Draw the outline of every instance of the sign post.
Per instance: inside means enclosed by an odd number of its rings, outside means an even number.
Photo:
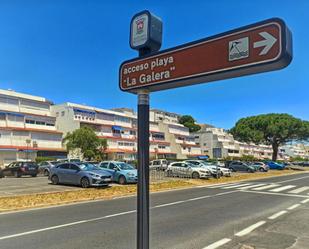
[[[292,59],[292,35],[282,19],[274,18],[240,28],[173,48],[159,52],[162,40],[162,21],[148,11],[144,11],[134,16],[131,21],[130,40],[130,47],[139,51],[139,57],[122,63],[119,72],[119,86],[122,91],[138,94],[138,153],[137,216],[137,249],[149,249],[149,243],[149,96],[150,92],[209,82],[241,76],[281,69],[289,65]]]
[[[138,97],[138,172],[137,195],[137,249],[149,249],[149,91],[146,89],[140,89],[137,91]],[[130,28],[130,47],[139,51],[139,57],[141,58],[159,50],[162,42],[162,23],[160,19],[152,14],[148,11],[144,11],[137,14],[132,18]]]
[[[292,39],[290,31],[282,20],[277,17],[210,37],[159,52],[143,58],[138,58],[123,62],[120,67],[119,76],[119,85],[121,90],[133,93],[137,93],[139,89],[147,89],[151,92],[213,81],[281,69],[287,66],[292,61]]]

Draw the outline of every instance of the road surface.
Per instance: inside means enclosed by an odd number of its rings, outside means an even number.
[[[232,184],[192,188],[151,194],[151,236],[150,241],[152,249],[210,249],[219,248],[230,249],[239,248],[243,245],[256,245],[257,249],[261,248],[282,249],[297,249],[301,248],[308,249],[309,225],[309,173],[300,174]],[[17,249],[21,248],[34,249],[40,248],[49,249],[89,249],[132,249],[136,247],[136,197],[128,197],[105,201],[99,201],[19,212],[0,214],[0,249]]]

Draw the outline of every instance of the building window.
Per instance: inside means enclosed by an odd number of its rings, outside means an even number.
[[[130,130],[129,133],[131,135],[136,135],[136,131],[134,130]]]
[[[25,123],[26,122],[28,124],[35,124],[35,121],[33,120],[26,119]]]
[[[164,134],[157,133],[153,133],[152,135],[153,139],[158,140],[164,140],[165,138]]]
[[[125,122],[126,123],[130,123],[130,119],[126,117],[119,116],[115,116],[115,121]]]

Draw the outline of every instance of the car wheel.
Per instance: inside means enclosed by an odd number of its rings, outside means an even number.
[[[192,178],[195,179],[199,179],[200,177],[199,173],[197,172],[193,172],[192,174]]]
[[[229,168],[232,172],[236,172],[237,171],[233,168]]]
[[[253,173],[254,171],[250,169],[247,169],[248,174],[249,173]]]
[[[84,188],[88,188],[90,185],[89,179],[85,177],[84,176],[81,180],[81,187]]]
[[[172,175],[172,173],[169,169],[167,172],[167,177],[171,177]]]
[[[53,175],[51,178],[51,181],[53,185],[55,185],[59,184],[59,179],[57,175]]]
[[[30,176],[35,177],[37,176],[37,174],[33,174]]]
[[[22,177],[21,176],[21,175],[17,170],[15,173],[14,171],[14,176],[18,178]]]
[[[44,170],[43,176],[44,175],[45,176],[49,176],[49,171],[48,170]]]
[[[126,178],[124,176],[120,176],[118,182],[120,182],[118,183],[122,185],[126,184]]]
[[[261,172],[265,172],[265,169],[264,168],[260,168],[259,171]]]

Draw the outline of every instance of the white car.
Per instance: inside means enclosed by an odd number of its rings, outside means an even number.
[[[150,162],[149,167],[151,169],[159,170],[163,170],[163,171],[167,169],[168,165],[168,161],[165,159],[156,159],[158,160],[154,160]]]
[[[211,175],[211,174],[208,169],[198,166],[191,164],[185,161],[181,161],[183,162],[176,162],[172,163],[166,168],[167,176],[172,176],[185,177],[197,179],[201,178],[205,178],[208,179]]]
[[[202,160],[189,160],[185,161],[195,165],[206,168],[210,171],[213,177],[227,176],[230,177],[232,173],[230,169],[222,167],[219,166],[215,164],[210,162],[206,162]]]

